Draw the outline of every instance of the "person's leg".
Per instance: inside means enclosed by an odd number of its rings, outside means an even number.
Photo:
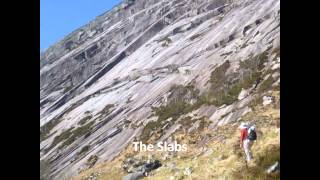
[[[251,149],[253,144],[253,141],[249,141],[249,152],[250,158],[252,161],[253,157]]]
[[[244,151],[246,155],[246,159],[247,161],[251,161],[252,158],[250,148],[250,140],[246,139],[243,141],[243,143]]]
[[[252,154],[251,148],[253,143],[251,142],[253,141],[248,140],[248,145],[249,143],[248,148],[248,152],[250,161],[253,159]]]

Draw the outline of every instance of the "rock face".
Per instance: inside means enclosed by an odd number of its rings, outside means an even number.
[[[123,162],[122,168],[129,173],[137,172],[138,171],[142,171],[143,173],[148,172],[149,172],[162,166],[160,161],[158,160],[152,159],[148,159],[150,160],[145,161],[141,159],[129,158]]]
[[[131,173],[122,178],[122,180],[138,180],[143,178],[144,177],[144,173],[142,172],[133,172],[135,173]]]
[[[248,76],[255,77],[251,72],[251,67],[244,68],[242,61],[258,56],[256,63],[260,64],[260,58],[267,52],[265,65],[259,71],[263,71],[269,67],[273,72],[279,70],[280,60],[272,64],[274,56],[279,48],[280,36],[280,0],[142,0],[126,0],[86,25],[76,30],[40,55],[40,159],[50,163],[50,178],[59,179],[72,176],[78,173],[92,157],[96,157],[95,163],[112,159],[141,133],[145,125],[152,120],[152,108],[166,105],[176,101],[180,101],[179,97],[183,96],[184,100],[192,104],[197,104],[193,94],[202,93],[211,89],[217,90],[229,87]],[[238,101],[238,93],[235,102],[228,101],[225,106],[220,103],[197,115],[211,117],[213,127],[235,121],[249,109],[250,95],[242,96]],[[212,80],[212,72],[227,61],[228,63],[224,72],[227,82],[221,85],[220,81]],[[272,83],[280,82],[279,75],[275,75],[243,89],[264,89],[265,85],[273,76]],[[191,83],[197,90],[191,93],[182,89],[178,91],[172,91],[172,87],[179,85],[187,88]]]
[[[266,171],[268,174],[272,173],[276,171],[280,170],[280,166],[279,162],[276,162],[276,163],[269,167]]]

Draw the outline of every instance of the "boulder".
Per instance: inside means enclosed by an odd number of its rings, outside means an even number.
[[[192,125],[188,130],[188,132],[189,134],[195,132],[200,126],[200,121],[199,120],[194,123]]]
[[[269,167],[266,171],[269,175],[270,174],[280,170],[280,164],[281,163],[277,162],[276,163]]]
[[[273,70],[279,69],[280,67],[280,63],[278,63],[274,64],[271,68]]]
[[[238,97],[238,100],[242,100],[243,99],[249,95],[249,92],[247,90],[243,89],[242,89]]]
[[[187,167],[186,169],[185,167],[184,174],[184,175],[189,176],[192,174],[192,168],[191,167]]]
[[[138,180],[142,178],[143,176],[144,178],[144,172],[134,172],[132,173],[131,173],[123,177],[122,180]]]
[[[213,149],[212,148],[208,148],[207,151],[206,149],[203,155],[205,156],[209,156],[213,153]]]
[[[272,97],[270,96],[263,96],[263,106],[266,106],[272,103]]]
[[[274,79],[278,79],[276,78],[280,77],[280,73],[278,72],[276,72],[272,74],[272,78]]]
[[[123,170],[124,170],[129,173],[142,172],[144,173],[149,172],[162,166],[161,162],[158,160],[150,159],[146,161],[141,160],[139,159],[129,158],[124,162],[122,166]]]
[[[151,161],[147,163],[142,166],[142,170],[146,172],[149,172],[162,166],[161,162],[158,160],[149,160]]]

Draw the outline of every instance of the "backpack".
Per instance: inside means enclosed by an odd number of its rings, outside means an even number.
[[[248,137],[247,138],[252,141],[256,140],[257,138],[257,136],[256,131],[251,129],[252,130],[248,130]]]

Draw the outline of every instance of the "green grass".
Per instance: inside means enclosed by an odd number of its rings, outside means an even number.
[[[228,60],[215,69],[211,74],[210,80],[211,86],[207,93],[202,94],[200,99],[206,104],[211,104],[216,106],[220,106],[224,104],[229,105],[237,101],[239,95],[242,89],[248,89],[258,82],[262,75],[261,71],[264,67],[264,63],[268,60],[268,52],[266,51],[256,56],[252,57],[240,62],[240,67],[241,71],[246,72],[240,79],[240,72],[237,72],[226,75],[226,72],[230,66],[230,62]]]
[[[250,88],[261,79],[262,73],[259,71],[264,68],[263,64],[268,60],[268,54],[267,51],[265,52],[241,62],[240,67],[249,71],[249,73],[245,74],[241,79],[238,72],[225,75],[231,63],[227,60],[215,69],[211,74],[209,82],[211,83],[210,89],[206,92],[200,95],[199,90],[192,85],[183,86],[179,85],[175,85],[170,89],[171,93],[168,98],[169,99],[169,103],[160,107],[152,108],[154,115],[158,117],[157,121],[151,121],[145,126],[139,139],[146,143],[150,139],[152,131],[154,135],[161,136],[163,132],[163,127],[168,124],[170,126],[175,123],[178,118],[182,115],[197,109],[204,104],[209,105],[221,106],[225,104],[229,105],[237,101],[240,93],[243,89],[248,89]],[[264,89],[264,86],[269,86],[269,80],[261,85],[261,88]],[[182,123],[190,123],[191,119],[186,118]],[[190,104],[189,102],[190,99],[194,99],[196,103]],[[165,121],[170,118],[173,119],[169,122]]]
[[[203,130],[204,128],[209,126],[210,122],[206,121],[206,120],[203,116],[202,118],[196,119],[194,120],[196,121],[200,120],[200,124],[198,130],[199,132],[199,130]]]
[[[165,106],[161,106],[157,108],[153,108],[153,109],[155,116],[158,116],[158,119],[156,121],[152,121],[147,124],[144,128],[140,137],[140,140],[145,143],[147,142],[147,141],[150,137],[151,132],[159,133],[162,134],[162,129],[164,125],[168,123],[172,124],[183,114],[191,110],[193,106],[183,101],[178,101],[176,102],[170,103],[169,105]],[[173,119],[169,122],[164,121],[171,117]]]
[[[279,56],[280,58],[280,47],[278,47],[274,49],[271,54],[276,54],[273,60],[274,62]]]
[[[266,172],[264,171],[276,162],[280,162],[280,147],[279,145],[275,145],[268,148],[262,153],[259,154],[255,157],[256,161],[256,166],[245,168],[241,172],[237,172],[232,174],[234,178],[235,177],[241,179],[258,179],[269,180],[280,179],[280,174],[279,172],[271,174],[264,173]]]
[[[140,141],[146,142],[149,140],[151,132],[157,133],[158,134],[162,134],[163,132],[162,128],[167,124],[171,125],[175,123],[178,118],[182,115],[192,111],[198,108],[203,104],[199,99],[199,91],[192,85],[183,86],[181,85],[175,85],[169,90],[173,93],[168,97],[169,99],[169,104],[158,107],[152,107],[152,109],[154,116],[158,116],[158,119],[156,121],[152,121],[147,124],[144,128],[140,137]],[[197,99],[196,103],[192,104],[189,103],[190,98],[195,99]],[[169,122],[165,122],[169,118],[173,119]]]
[[[262,104],[263,102],[263,100],[261,96],[257,96],[255,97],[250,101],[249,106],[251,109],[255,109],[257,106]]]
[[[45,152],[48,152],[49,151],[59,143],[64,140],[70,137],[72,133],[72,129],[74,129],[74,127],[72,127],[64,131],[60,134],[55,137],[53,141],[49,147],[45,149]]]
[[[46,134],[41,134],[41,130],[40,133],[40,142],[41,142],[47,139],[56,133],[57,131],[52,132],[54,133]]]
[[[50,134],[50,131],[57,125],[61,122],[63,118],[62,117],[66,114],[67,114],[73,110],[78,106],[79,106],[78,104],[74,103],[75,104],[71,104],[71,105],[64,113],[53,119],[47,123],[45,124],[41,127],[40,128],[40,142],[46,139],[55,133],[56,132],[54,132]]]
[[[184,114],[192,109],[192,105],[189,104],[183,101],[179,100],[180,101],[173,102],[166,106],[161,106],[158,108],[154,108],[155,114],[157,117],[158,115],[158,121],[162,121],[167,119],[171,117],[174,119],[180,118],[179,117],[183,114]]]
[[[89,157],[86,163],[86,165],[90,168],[97,162],[98,158],[98,156],[94,155],[93,155]]]
[[[92,115],[89,115],[85,117],[78,122],[78,125],[83,125],[89,120],[92,118]]]
[[[239,131],[237,125],[229,124],[217,128],[214,132],[206,129],[202,130],[198,129],[197,133],[185,133],[181,131],[177,131],[171,136],[179,143],[188,144],[188,152],[184,153],[178,153],[178,156],[173,156],[168,159],[163,161],[163,164],[174,163],[179,170],[173,170],[169,168],[161,168],[151,174],[143,179],[168,179],[172,175],[176,180],[180,177],[194,179],[242,179],[263,180],[280,179],[280,171],[269,175],[264,172],[276,162],[280,160],[280,135],[274,123],[280,120],[280,114],[279,109],[273,106],[263,107],[259,102],[256,108],[242,117],[243,121],[247,121],[254,122],[258,128],[258,140],[253,144],[252,149],[254,160],[252,164],[246,165],[243,151],[239,146]],[[147,157],[147,154],[134,152],[133,149],[128,148],[125,152],[120,155],[116,160],[110,163],[116,163],[117,165],[106,163],[101,167],[92,169],[82,174],[89,175],[93,172],[101,172],[105,175],[100,179],[112,179],[124,176],[119,172],[125,172],[121,169],[123,160],[135,156],[143,156]],[[208,136],[210,140],[204,146],[213,150],[212,154],[204,154],[200,147],[201,141],[201,140]],[[195,120],[188,116],[178,122],[185,126],[190,126]],[[192,175],[189,177],[183,175],[183,170],[187,167],[192,167]],[[163,155],[160,153],[152,153],[153,156],[160,159]],[[276,103],[279,102],[278,92],[274,94]],[[109,175],[114,172],[115,174]]]
[[[57,148],[61,149],[69,145],[75,141],[78,138],[84,135],[91,130],[92,126],[94,123],[94,121],[92,121],[87,124],[83,126],[81,126],[75,129],[76,128],[72,127],[64,131],[60,134],[56,136],[51,144],[45,151],[46,152],[50,151],[51,149],[61,142],[63,143]]]
[[[272,88],[272,83],[273,85],[274,81],[271,75],[267,78],[267,79],[262,82],[259,87],[258,92],[263,92]]]
[[[173,43],[172,42],[171,38],[167,37],[165,37],[163,38],[158,40],[157,42],[159,43],[164,41],[169,43]]]
[[[114,105],[113,104],[109,104],[105,106],[104,109],[99,112],[100,115],[104,115],[105,116],[109,114],[110,113],[112,112],[110,111],[112,107],[113,109]]]
[[[209,82],[211,83],[211,89],[213,89],[213,90],[218,88],[222,86],[221,85],[226,81],[226,76],[225,74],[227,70],[230,66],[230,62],[228,61],[225,62],[219,66],[211,73],[210,80]]]
[[[172,42],[171,38],[167,37],[165,37],[161,39],[156,42],[161,43],[162,42],[161,46],[164,47],[165,47],[172,43]]]
[[[240,61],[240,67],[244,69],[252,70],[253,71],[261,70],[265,67],[264,66],[263,64],[268,60],[268,52],[266,51],[262,53],[253,57],[247,59],[243,61]]]
[[[247,89],[251,87],[257,80],[261,76],[261,72],[253,72],[252,74],[248,75],[242,79],[237,80],[234,84],[227,86],[228,82],[228,77],[224,74],[230,66],[230,62],[226,61],[214,70],[211,74],[211,80],[210,78],[211,87],[209,91],[200,95],[199,90],[192,85],[183,86],[179,85],[174,86],[169,90],[172,92],[168,98],[170,102],[166,105],[154,108],[152,108],[154,115],[158,117],[157,121],[153,121],[148,123],[144,128],[140,137],[140,138],[145,144],[149,139],[152,131],[159,136],[163,133],[163,127],[169,123],[169,126],[175,123],[178,118],[182,115],[190,112],[197,109],[201,106],[205,104],[210,105],[220,106],[224,104],[229,105],[237,101],[239,95],[242,89]],[[192,104],[189,103],[190,97],[196,100],[196,102]],[[183,123],[190,123],[187,118]],[[169,118],[173,119],[169,122],[165,121]]]
[[[223,89],[216,91],[218,90],[212,90],[207,93],[210,93],[205,95],[204,94],[203,99],[208,99],[203,101],[207,102],[208,104],[212,104],[216,106],[220,106],[224,104],[229,105],[233,103],[238,100],[238,97],[242,89],[247,89],[253,86],[253,84],[257,81],[261,74],[262,73],[256,72],[251,75],[249,75],[240,80],[239,80],[234,84]]]
[[[181,95],[182,96],[186,95],[189,91],[191,93],[193,97],[197,96],[199,92],[200,91],[196,89],[194,85],[189,84],[185,86],[181,85],[173,85],[170,89],[170,91],[174,93],[175,92],[179,92]]]
[[[40,142],[44,141],[46,139],[52,135],[53,134],[55,133],[50,134],[50,132],[55,126],[61,122],[61,120],[59,119],[52,119],[52,120],[45,124],[41,127],[40,128]]]
[[[199,127],[196,129],[198,130],[193,132],[198,133],[199,130],[203,130],[204,128],[208,126],[208,123],[204,117],[192,119],[190,116],[188,116],[184,118],[179,121],[179,122],[185,130],[191,128],[193,124],[197,122],[197,121],[201,122],[199,123]]]
[[[180,124],[183,126],[189,126],[195,121],[191,119],[193,118],[192,117],[188,116],[186,117],[182,119],[181,118]]]
[[[79,127],[72,131],[70,137],[67,138],[66,141],[65,141],[57,148],[61,149],[65,147],[66,146],[70,145],[72,143],[78,138],[84,135],[89,132],[90,132],[91,129],[93,124],[94,124],[94,121],[92,121],[87,124],[83,126]]]
[[[262,74],[261,72],[253,72],[253,73],[247,76],[242,82],[242,86],[244,89],[248,89],[249,88],[255,83],[256,83],[259,78],[261,78]]]

